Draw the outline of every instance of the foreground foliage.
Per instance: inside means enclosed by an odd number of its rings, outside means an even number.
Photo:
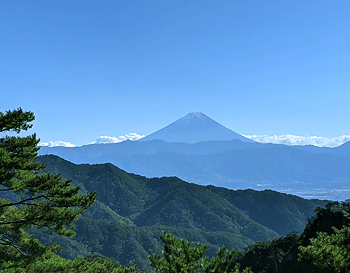
[[[230,268],[232,269],[235,263],[239,263],[243,266],[251,266],[252,271],[256,273],[279,272],[288,273],[292,273],[296,272],[300,273],[323,272],[323,273],[332,272],[337,273],[350,272],[350,221],[349,217],[350,209],[350,202],[348,200],[344,202],[331,202],[324,208],[319,207],[315,210],[316,215],[310,219],[302,234],[296,233],[291,233],[284,237],[278,238],[271,241],[257,242],[247,247],[244,252],[238,253]]]
[[[0,268],[0,272],[12,273],[32,273],[41,272],[45,273],[58,272],[74,272],[78,273],[82,272],[97,273],[131,273],[142,272],[138,270],[136,265],[131,265],[127,267],[121,265],[114,260],[100,255],[94,255],[83,258],[79,258],[74,260],[65,259],[51,252],[47,252],[47,253],[38,257],[30,262],[26,261],[8,262],[2,264]]]
[[[314,264],[317,268],[319,272],[326,269],[332,269],[332,272],[338,273],[350,271],[350,227],[343,226],[343,229],[339,230],[337,228],[333,227],[335,234],[329,234],[325,232],[319,232],[316,238],[311,238],[311,245],[306,247],[300,246],[299,248],[301,252],[300,255],[300,261],[305,262],[310,262]]]
[[[93,204],[96,198],[96,193],[90,192],[85,195],[79,194],[79,187],[70,187],[71,180],[62,181],[60,176],[47,173],[43,174],[37,173],[46,166],[36,162],[39,141],[35,134],[24,137],[8,136],[7,133],[12,132],[19,133],[32,127],[30,122],[34,120],[34,114],[30,112],[23,112],[21,108],[4,113],[0,112],[0,133],[4,133],[0,140],[0,192],[4,193],[11,198],[0,198],[0,263],[7,262],[17,262],[43,255],[48,252],[61,250],[58,245],[44,246],[25,231],[34,226],[47,232],[55,232],[62,236],[72,236],[76,233],[72,230],[74,226],[72,222],[77,219],[89,207]]]
[[[210,260],[206,257],[204,257],[207,247],[208,246],[198,243],[197,247],[193,247],[190,242],[183,239],[179,239],[172,235],[164,231],[161,239],[164,244],[164,249],[162,252],[163,258],[156,254],[149,257],[151,266],[155,269],[157,273],[175,273],[179,272],[194,273],[198,272],[213,273],[223,273],[228,272],[228,269],[231,264],[236,253],[236,250],[228,251],[225,246],[219,249],[217,257],[215,257]],[[247,273],[252,272],[248,267],[242,272]],[[239,273],[239,265],[237,265],[234,272]]]

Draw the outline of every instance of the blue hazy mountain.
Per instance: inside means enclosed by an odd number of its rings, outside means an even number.
[[[162,129],[146,137],[141,141],[128,141],[112,144],[94,144],[71,148],[59,147],[41,147],[39,155],[53,154],[59,156],[76,164],[87,163],[91,164],[110,163],[129,172],[149,177],[176,176],[186,181],[203,185],[209,184],[234,189],[271,189],[285,191],[307,198],[312,197],[322,199],[343,200],[349,198],[350,182],[350,142],[335,148],[323,148],[312,146],[290,146],[274,144],[264,144],[251,141],[228,129],[201,113],[191,113]],[[323,194],[333,191],[332,196]],[[310,194],[311,190],[317,194]]]
[[[161,129],[151,134],[140,140],[141,141],[147,141],[156,139],[161,140],[168,142],[195,143],[203,141],[216,141],[235,140],[240,140],[244,142],[253,143],[253,141],[227,128],[200,112],[193,112],[195,113],[190,113],[176,121]]]

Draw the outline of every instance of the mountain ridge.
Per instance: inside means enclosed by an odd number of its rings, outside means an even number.
[[[249,201],[253,195],[262,196],[268,192],[268,196],[281,196],[278,206],[283,206],[285,200],[291,199],[308,204],[314,203],[316,201],[303,199],[289,194],[276,192],[271,190],[257,191],[251,189],[245,190],[231,190],[223,187],[207,186],[203,186],[181,180],[177,177],[159,177],[150,178],[127,172],[109,163],[103,164],[75,164],[53,155],[39,156],[39,162],[47,164],[45,171],[56,174],[61,173],[63,179],[71,178],[76,185],[82,185],[82,188],[87,191],[97,191],[99,201],[107,205],[120,216],[125,217],[142,226],[148,224],[141,219],[153,220],[148,217],[143,217],[142,214],[148,212],[158,206],[157,204],[162,203],[161,208],[164,208],[168,204],[174,204],[173,200],[182,198],[187,202],[176,202],[179,207],[173,207],[172,209],[183,211],[183,206],[188,206],[185,210],[191,210],[199,204],[190,205],[189,199],[200,201],[203,206],[209,206],[208,211],[215,209],[216,206],[222,206],[224,211],[232,206],[233,211],[238,211],[236,205],[240,204],[239,207],[243,208],[244,204],[237,201],[240,197],[246,199],[246,209],[250,209],[245,216],[239,216],[243,219],[248,215],[254,213],[254,206],[258,203]],[[260,212],[266,214],[271,212],[265,205],[260,208]],[[229,231],[229,227],[217,225],[221,231]],[[290,233],[294,229],[301,230],[301,227],[296,228],[294,223],[290,225]],[[327,203],[328,201],[316,200],[318,205]],[[216,208],[215,215],[221,215],[223,212]],[[263,197],[259,200],[265,203],[272,198],[268,197],[265,201]],[[283,212],[280,210],[278,218],[282,218]],[[164,219],[169,216],[165,213],[160,219]],[[198,226],[212,224],[204,222]],[[306,207],[303,204],[300,209]],[[195,221],[202,221],[200,218]],[[98,186],[103,184],[103,188]],[[271,202],[276,206],[276,202]],[[161,222],[161,224],[166,224],[166,222]],[[205,230],[211,230],[209,227]],[[271,225],[269,228],[274,229]],[[176,225],[175,221],[172,225]]]
[[[143,142],[133,141],[124,142],[113,144],[96,144],[73,148],[56,147],[52,148],[43,148],[39,151],[39,155],[54,154],[77,164],[88,163],[92,164],[109,162],[129,172],[151,177],[168,176],[177,176],[187,181],[203,185],[209,184],[234,189],[250,188],[259,189],[265,188],[298,191],[324,188],[333,189],[343,189],[350,180],[350,155],[346,144],[336,148],[327,148],[296,146],[289,146],[278,144],[249,143],[238,140],[198,142],[193,144],[183,143],[170,143],[159,140],[152,140]],[[344,200],[345,193],[334,193]]]
[[[116,259],[126,265],[133,259],[141,268],[145,268],[148,264],[147,256],[156,253],[161,254],[161,242],[159,238],[162,229],[193,242],[200,242],[208,244],[208,253],[209,257],[215,256],[218,249],[224,244],[230,249],[240,250],[256,241],[270,240],[289,233],[293,231],[302,232],[309,218],[314,215],[314,208],[319,207],[324,207],[329,201],[317,200],[308,200],[288,194],[267,190],[263,191],[247,190],[232,190],[211,186],[202,186],[186,182],[175,177],[150,178],[126,172],[109,163],[103,164],[75,164],[53,155],[39,156],[38,162],[47,164],[47,168],[42,171],[55,174],[60,173],[63,179],[72,178],[72,185],[79,185],[82,191],[97,191],[97,201],[76,223],[76,237],[62,239],[57,236],[52,237],[35,232],[39,239],[47,243],[57,242],[63,245],[65,250],[60,255],[69,258],[73,258],[84,253],[100,253],[109,257]]]
[[[323,191],[330,192],[323,199],[346,200],[350,179],[350,142],[335,148],[328,148],[312,146],[289,146],[281,144],[262,143],[254,142],[248,139],[240,140],[240,135],[228,129],[200,112],[196,112],[187,115],[146,137],[137,141],[127,141],[111,144],[94,144],[71,148],[59,147],[41,147],[38,155],[55,154],[76,164],[87,163],[111,163],[129,172],[151,177],[168,176],[176,176],[187,181],[203,185],[210,184],[234,189],[251,188],[257,189],[268,188],[283,191],[292,191],[303,196],[310,196],[310,191],[319,198],[324,195]],[[177,142],[182,140],[186,142]]]

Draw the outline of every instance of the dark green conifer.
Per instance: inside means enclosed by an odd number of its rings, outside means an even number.
[[[96,193],[90,192],[85,195],[79,194],[79,186],[71,187],[71,180],[62,181],[61,176],[38,172],[46,166],[36,162],[39,142],[35,134],[23,137],[17,135],[12,132],[19,133],[32,127],[31,123],[35,118],[33,112],[25,112],[20,108],[4,113],[0,112],[0,131],[1,135],[0,142],[0,191],[1,195],[0,202],[0,262],[38,257],[50,249],[55,251],[60,249],[59,245],[44,246],[25,230],[35,227],[50,232],[56,232],[61,235],[68,236],[74,236],[73,223],[96,199]]]

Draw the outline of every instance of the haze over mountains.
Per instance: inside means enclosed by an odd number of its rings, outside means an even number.
[[[58,147],[42,147],[38,154],[53,154],[77,164],[84,163],[111,163],[124,170],[149,177],[176,176],[186,181],[204,185],[210,184],[233,189],[243,189],[247,188],[258,189],[271,189],[289,192],[307,198],[315,198],[337,200],[343,200],[348,198],[348,185],[350,181],[350,144],[346,143],[336,148],[323,148],[312,146],[292,146],[258,143],[246,138],[223,126],[201,113],[190,113],[184,117],[138,141],[127,141],[111,144],[95,144],[72,148]]]

